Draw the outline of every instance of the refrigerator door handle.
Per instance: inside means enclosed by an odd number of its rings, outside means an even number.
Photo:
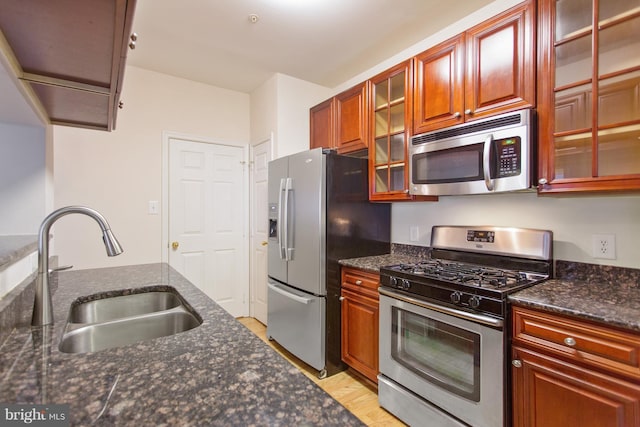
[[[293,257],[292,258],[294,248],[289,248],[289,234],[290,226],[289,207],[290,195],[292,188],[292,180],[289,176],[285,181],[284,215],[284,259],[287,261],[291,261]]]
[[[277,240],[279,255],[280,259],[285,259],[284,254],[284,247],[282,241],[283,217],[282,213],[283,207],[283,196],[285,185],[285,180],[283,177],[280,181],[278,200],[277,226],[276,232],[277,234]]]
[[[277,285],[276,284],[268,283],[268,287],[272,290],[290,299],[303,304],[309,304],[313,302],[313,298],[307,298],[291,293]]]

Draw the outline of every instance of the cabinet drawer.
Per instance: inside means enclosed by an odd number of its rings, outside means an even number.
[[[378,298],[379,274],[372,273],[362,270],[345,267],[343,267],[341,273],[342,277],[341,279],[342,287],[354,291],[369,294],[371,297]]]
[[[585,322],[580,321],[549,313],[513,307],[513,327],[514,341],[547,351],[556,354],[564,356],[583,364],[601,368],[633,378],[640,379],[640,336]]]

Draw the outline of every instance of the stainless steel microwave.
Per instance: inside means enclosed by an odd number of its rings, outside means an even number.
[[[416,195],[458,195],[492,193],[529,189],[535,180],[535,151],[534,124],[535,114],[533,109],[525,109],[418,135],[412,137],[410,147],[410,193]]]

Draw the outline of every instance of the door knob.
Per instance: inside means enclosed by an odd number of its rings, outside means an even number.
[[[268,244],[268,242],[266,241],[262,241],[261,244],[263,246],[267,246]]]
[[[179,246],[179,242],[175,241],[174,242],[173,241],[171,245],[173,249],[173,250],[177,250]]]

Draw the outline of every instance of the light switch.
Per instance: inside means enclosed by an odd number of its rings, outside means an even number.
[[[159,212],[159,202],[157,201],[149,201],[148,208],[148,214],[153,215],[157,215]]]

